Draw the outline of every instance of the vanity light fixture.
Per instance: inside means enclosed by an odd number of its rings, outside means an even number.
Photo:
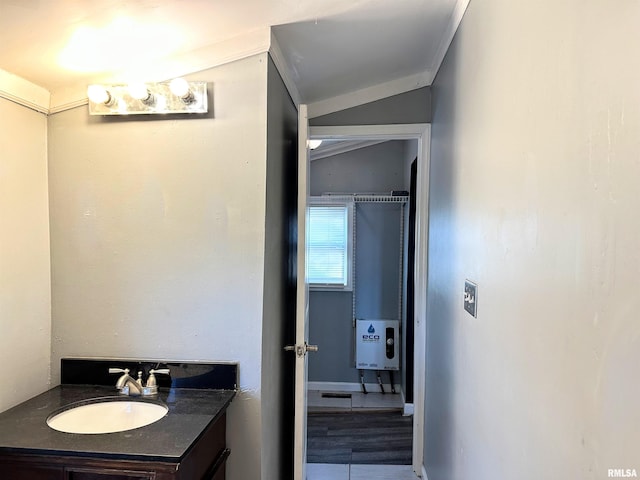
[[[147,83],[134,83],[127,85],[90,85],[87,90],[89,110],[90,115],[117,115],[150,114],[206,113],[208,112],[207,82],[189,82],[180,78],[169,82]]]

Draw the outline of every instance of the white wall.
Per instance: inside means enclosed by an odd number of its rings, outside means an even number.
[[[228,443],[233,453],[228,462],[228,480],[260,479],[261,421],[260,404],[265,225],[267,54],[262,54],[193,75],[193,79],[211,82],[214,114],[208,118],[113,118],[89,117],[86,106],[51,116],[49,126],[53,329],[52,354],[54,381],[58,381],[59,359],[64,356],[96,356],[239,361],[241,394],[233,401],[228,418]]]
[[[638,280],[640,269],[640,142],[640,45],[638,38],[640,3],[627,1],[536,1],[484,0],[471,3],[433,86],[433,117],[431,162],[425,460],[429,480],[470,479],[603,479],[615,468],[640,470],[640,334]],[[461,308],[465,277],[478,283],[478,319],[471,317]]]
[[[0,412],[5,410],[47,389],[49,385],[51,328],[47,168],[47,129],[46,116],[0,98],[0,363],[2,367],[0,397]]]

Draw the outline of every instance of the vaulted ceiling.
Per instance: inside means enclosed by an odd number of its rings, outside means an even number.
[[[270,50],[298,102],[320,103],[342,96],[365,99],[381,91],[398,93],[431,83],[469,0],[189,0],[0,0],[0,68],[49,91],[53,110],[83,99],[86,85],[93,82],[127,82],[133,80],[160,80],[195,72],[250,55]]]

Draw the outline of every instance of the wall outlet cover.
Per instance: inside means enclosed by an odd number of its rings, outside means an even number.
[[[464,299],[464,309],[470,314],[477,319],[477,285],[469,280],[465,280]]]

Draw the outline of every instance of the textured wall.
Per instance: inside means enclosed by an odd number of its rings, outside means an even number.
[[[0,377],[3,386],[0,390],[0,412],[46,390],[49,385],[50,369],[51,309],[47,169],[47,129],[46,116],[0,98],[0,363],[3,367]]]
[[[640,297],[636,294],[640,260],[640,221],[635,213],[640,205],[640,45],[638,41],[640,3],[628,1],[536,1],[483,0],[471,3],[433,86],[433,117],[430,202],[425,462],[429,480],[478,479],[604,479],[611,468],[640,469],[640,382],[637,375],[640,362]],[[465,277],[479,283],[477,320],[461,308]]]
[[[267,58],[266,53],[196,74],[192,78],[211,82],[213,113],[206,118],[180,118],[89,117],[85,106],[51,116],[49,126],[53,323],[53,373],[57,381],[59,357],[67,355],[239,361],[241,391],[229,410],[228,441],[233,452],[228,463],[228,479],[260,479],[261,431],[260,397],[265,233]]]

